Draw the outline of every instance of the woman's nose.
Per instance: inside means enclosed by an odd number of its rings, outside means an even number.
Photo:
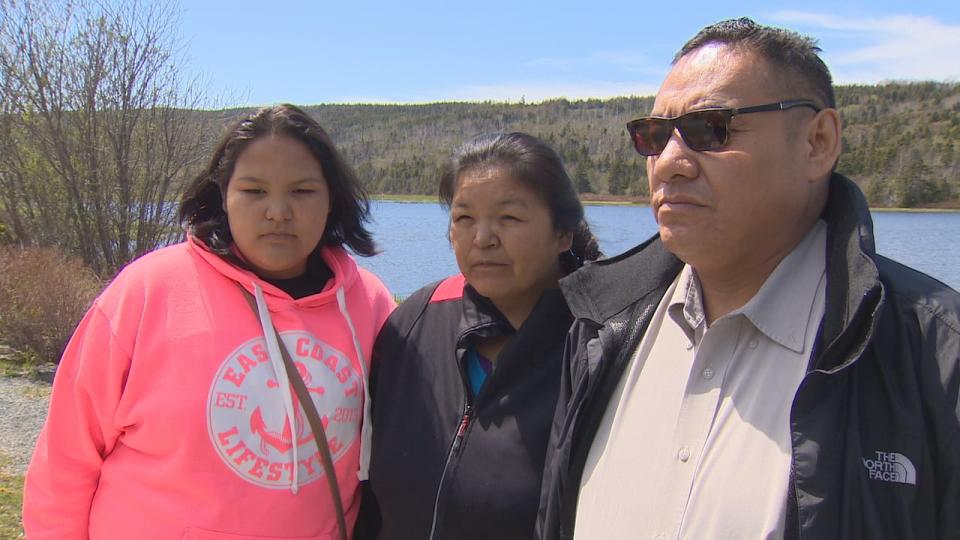
[[[292,218],[292,207],[286,197],[274,197],[269,200],[266,212],[266,219],[273,221],[285,221]]]
[[[492,247],[497,245],[499,241],[497,234],[490,225],[482,223],[477,225],[474,241],[475,245],[479,247]]]

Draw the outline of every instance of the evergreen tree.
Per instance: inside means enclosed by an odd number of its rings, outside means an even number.
[[[578,193],[594,193],[593,187],[590,181],[585,167],[578,167],[574,180],[575,187]]]

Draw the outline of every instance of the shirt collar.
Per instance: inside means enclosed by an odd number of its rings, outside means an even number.
[[[696,343],[698,330],[704,323],[706,319],[699,282],[692,267],[685,264],[677,279],[677,285],[674,290],[668,306],[668,315],[681,329],[685,333],[691,344]]]
[[[743,315],[761,332],[770,339],[795,352],[803,353],[807,334],[812,330],[807,325],[817,292],[825,275],[826,223],[819,219],[804,238],[778,265],[751,300],[725,317]],[[678,284],[669,303],[668,314],[694,344],[701,332],[705,321],[701,289],[695,271],[689,265],[685,265],[678,279]]]
[[[753,298],[737,311],[746,316],[756,328],[772,340],[797,353],[803,353],[809,328],[808,323],[818,289],[825,275],[826,249],[826,223],[819,219],[797,246],[778,265]]]

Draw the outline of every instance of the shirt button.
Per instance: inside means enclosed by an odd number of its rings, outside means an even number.
[[[707,367],[702,370],[702,377],[707,380],[711,380],[714,376],[715,372],[712,368]]]
[[[758,345],[758,340],[756,339],[751,339],[748,344],[748,346],[752,349],[757,347]]]
[[[690,351],[693,347],[694,346],[692,342],[688,342],[685,346],[686,350]]]
[[[657,536],[656,534],[655,540],[665,540],[666,536],[662,534],[658,534]]]
[[[689,460],[690,454],[689,449],[686,447],[681,447],[678,453],[678,458],[680,461],[685,463]]]

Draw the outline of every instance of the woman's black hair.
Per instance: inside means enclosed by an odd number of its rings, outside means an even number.
[[[181,224],[188,233],[205,244],[210,250],[240,267],[249,267],[231,252],[232,239],[224,206],[225,194],[237,160],[249,144],[259,138],[272,135],[283,135],[301,142],[320,163],[330,196],[331,208],[321,240],[310,256],[310,260],[317,260],[321,247],[347,245],[356,255],[371,256],[377,253],[375,244],[364,224],[369,221],[369,200],[356,175],[336,149],[330,137],[312,117],[294,105],[281,104],[260,109],[234,122],[225,132],[206,167],[186,189],[181,200],[178,215]]]
[[[584,262],[598,259],[601,255],[598,244],[585,219],[583,208],[561,158],[553,149],[535,137],[521,132],[485,134],[464,144],[453,153],[442,174],[439,189],[439,199],[448,209],[452,204],[461,175],[466,171],[484,167],[496,167],[502,169],[540,197],[549,209],[554,226],[558,231],[572,233],[573,241],[571,250],[560,255],[560,261],[563,271],[568,273],[580,267]]]

